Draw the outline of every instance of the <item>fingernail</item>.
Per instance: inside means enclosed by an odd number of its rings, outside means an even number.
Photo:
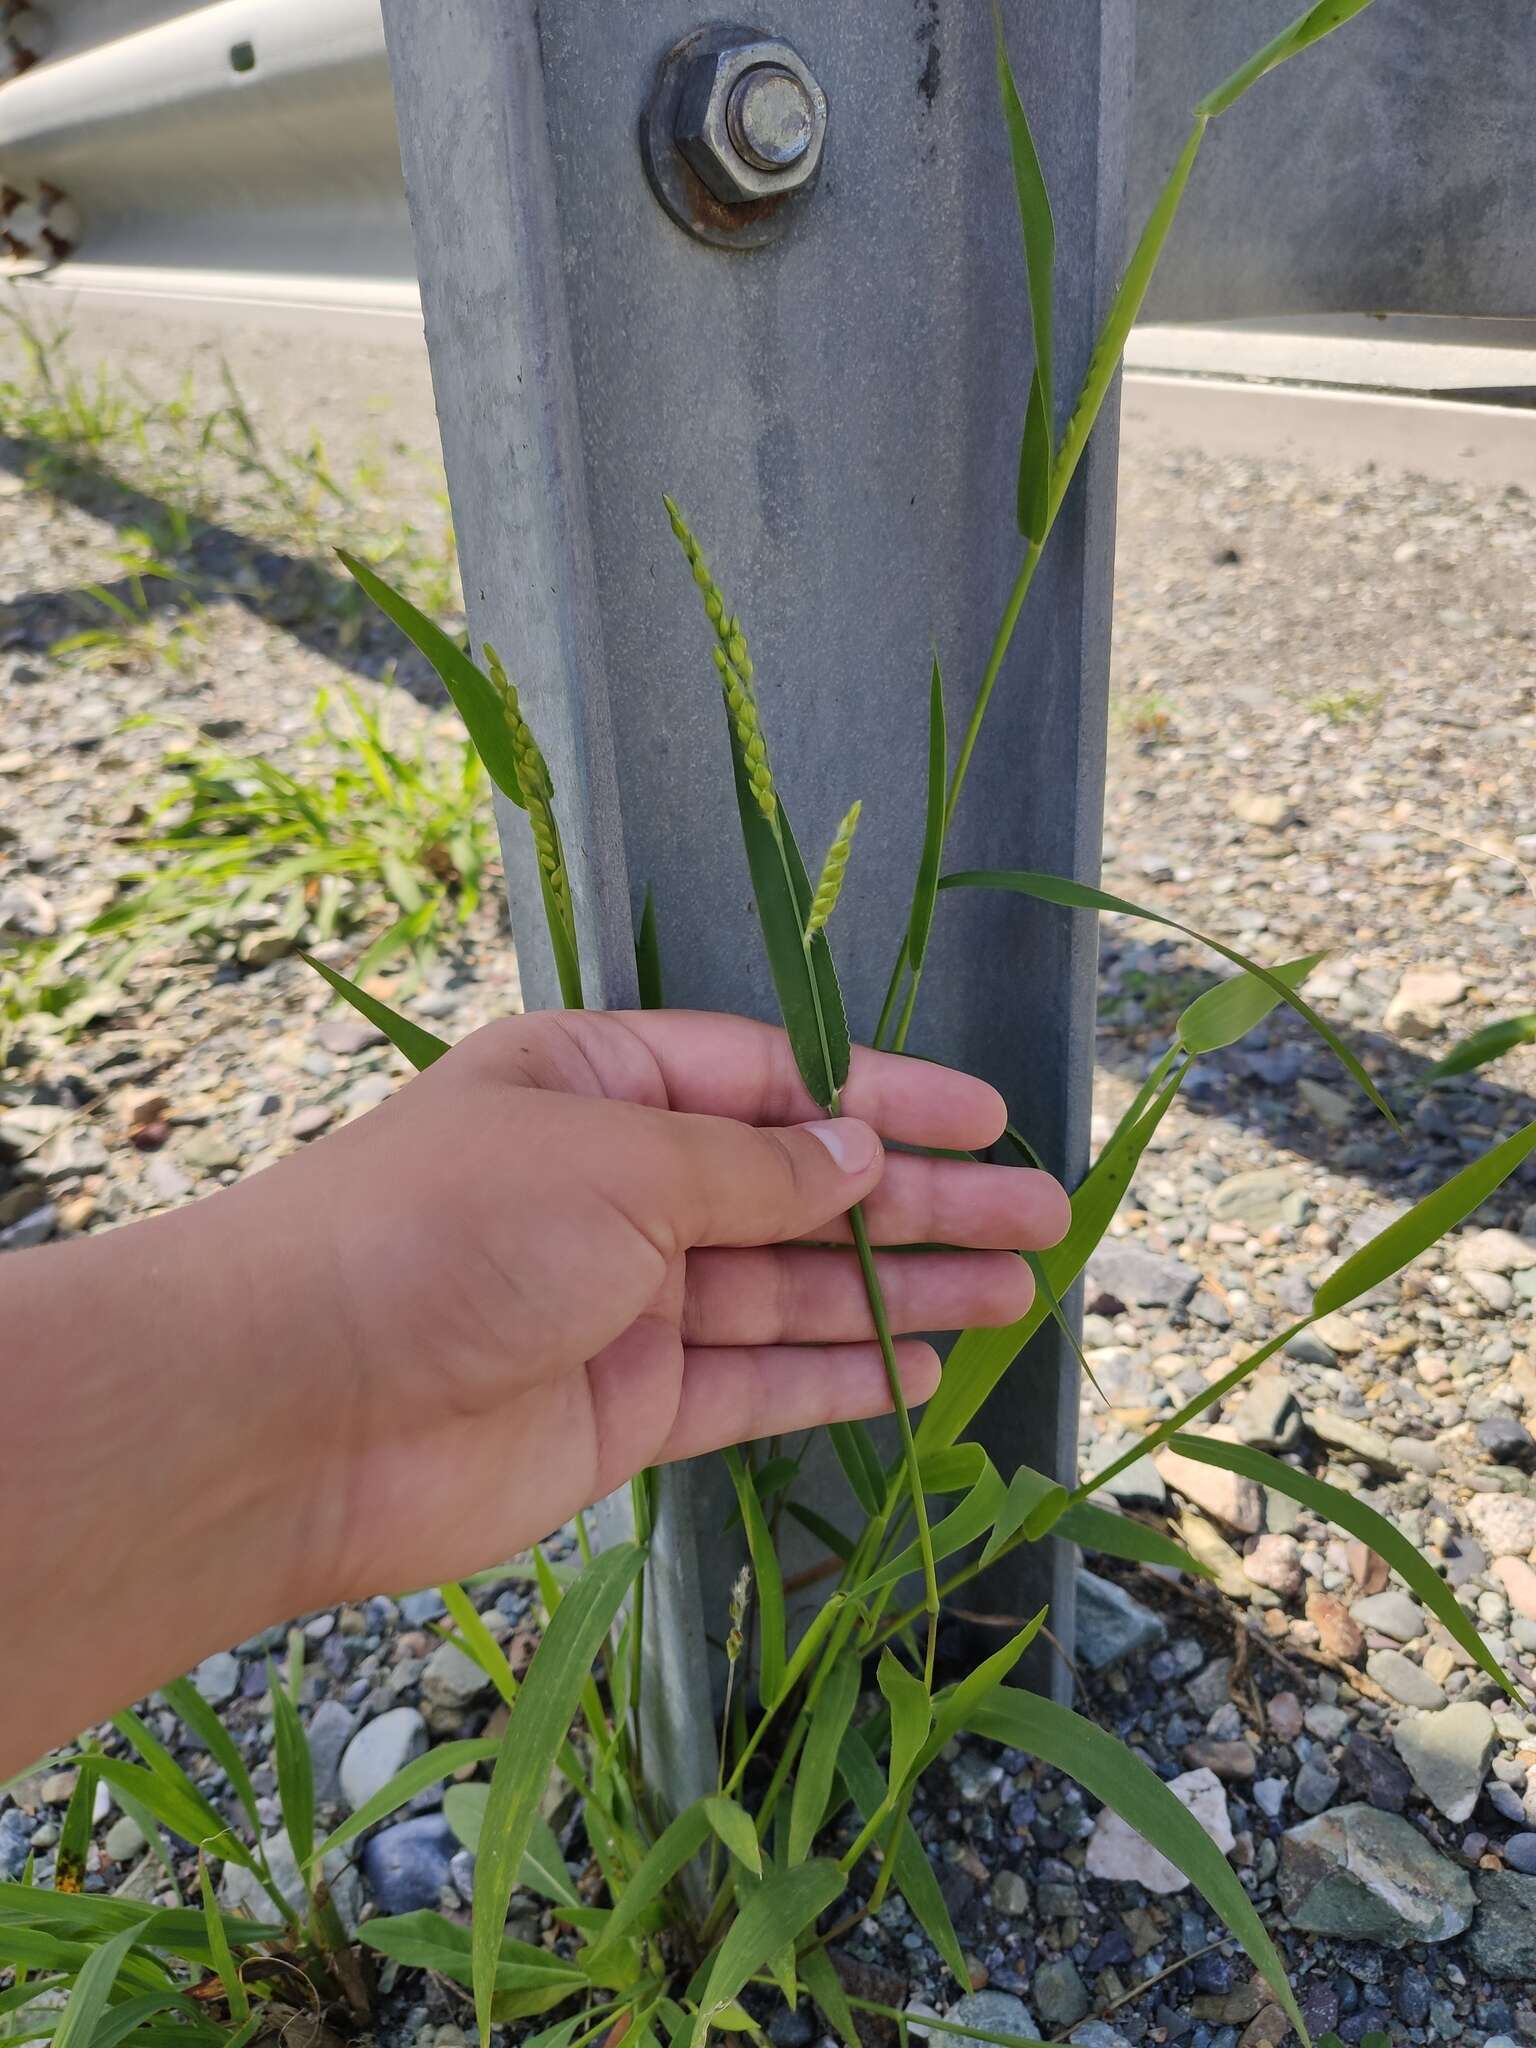
[[[849,1174],[863,1173],[874,1162],[879,1150],[879,1139],[871,1127],[855,1118],[808,1123],[801,1128],[824,1146],[840,1169]]]

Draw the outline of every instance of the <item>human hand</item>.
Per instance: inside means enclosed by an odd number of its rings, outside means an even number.
[[[784,1034],[744,1019],[696,1014],[544,1014],[506,1020],[477,1033],[383,1106],[247,1188],[303,1266],[325,1247],[320,1297],[346,1309],[320,1343],[300,1343],[288,1363],[320,1397],[307,1437],[304,1546],[312,1603],[462,1575],[512,1554],[645,1466],[889,1408],[887,1383],[854,1253],[787,1242],[848,1239],[845,1210],[861,1199],[877,1246],[937,1242],[966,1249],[881,1255],[878,1267],[896,1332],[1012,1322],[1026,1311],[1033,1287],[1017,1249],[1055,1243],[1070,1220],[1066,1195],[1044,1173],[883,1152],[877,1136],[912,1145],[974,1150],[998,1138],[1006,1114],[989,1085],[928,1063],[856,1051],[840,1121],[823,1122],[799,1079]],[[907,1400],[923,1401],[938,1383],[938,1359],[929,1344],[907,1339],[897,1349]]]
[[[476,1033],[376,1110],[249,1181],[152,1221],[0,1260],[0,1381],[10,1437],[8,1523],[23,1544],[6,1575],[8,1643],[34,1679],[0,1723],[0,1775],[223,1644],[345,1598],[433,1583],[502,1561],[647,1465],[887,1408],[888,1390],[855,1257],[844,1212],[861,1200],[876,1245],[948,1244],[957,1250],[881,1254],[878,1265],[896,1331],[1007,1323],[1027,1309],[1031,1276],[1015,1250],[1054,1243],[1070,1218],[1066,1196],[1046,1174],[883,1151],[879,1142],[972,1151],[999,1137],[1005,1108],[986,1083],[922,1062],[855,1050],[842,1119],[828,1126],[804,1092],[783,1033],[735,1017],[550,1013],[506,1020]],[[931,1347],[908,1339],[897,1347],[907,1399],[923,1400],[939,1375]],[[84,1613],[92,1626],[60,1632],[58,1615]]]

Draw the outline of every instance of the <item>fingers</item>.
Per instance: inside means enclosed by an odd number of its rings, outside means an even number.
[[[857,1343],[876,1334],[862,1276],[854,1254],[788,1246],[779,1250],[711,1250],[689,1255],[682,1327],[684,1342],[691,1346]],[[876,1260],[892,1328],[900,1332],[1003,1326],[1024,1316],[1033,1297],[1033,1282],[1027,1265],[1010,1251],[889,1254]]]
[[[605,1059],[599,1033],[620,1029],[644,1046],[660,1071],[673,1109],[765,1125],[793,1125],[820,1114],[805,1090],[784,1031],[743,1017],[698,1012],[658,1011],[562,1019],[562,1027],[591,1041],[594,1063],[619,1093],[633,1086],[629,1065],[611,1050]],[[841,1106],[845,1113],[868,1122],[895,1143],[969,1150],[984,1148],[999,1139],[1007,1117],[997,1090],[977,1078],[920,1060],[855,1048]]]
[[[686,1352],[681,1394],[672,1428],[660,1454],[664,1462],[690,1457],[746,1440],[882,1414],[891,1406],[885,1371],[876,1343],[795,1347],[753,1346],[696,1348]],[[905,1339],[895,1347],[902,1387],[909,1405],[927,1400],[939,1383],[938,1355],[927,1344]]]
[[[605,1177],[630,1219],[669,1257],[698,1245],[756,1245],[823,1233],[854,1203],[863,1199],[879,1180],[886,1161],[875,1131],[856,1119],[821,1120],[786,1129],[768,1130],[720,1117],[638,1111],[645,1142],[617,1148],[604,1164]]]
[[[894,1154],[888,1157],[882,1180],[863,1205],[871,1241],[885,1245],[935,1244],[981,1249],[1038,1250],[1060,1242],[1071,1222],[1070,1202],[1061,1186],[1049,1175],[1031,1170]],[[820,1234],[830,1241],[847,1242],[850,1233],[844,1217]]]

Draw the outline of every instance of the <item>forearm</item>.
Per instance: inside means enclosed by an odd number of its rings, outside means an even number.
[[[291,1343],[313,1285],[314,1252],[266,1240],[259,1258],[246,1248],[267,1221],[254,1184],[171,1215],[72,1244],[9,1255],[0,1265],[0,1393],[6,1417],[5,1605],[13,1668],[28,1673],[27,1686],[10,1688],[0,1741],[0,1779],[219,1648],[283,1617],[301,1593],[296,1556],[306,1487],[304,1418],[286,1411],[297,1375],[274,1369],[273,1344]]]

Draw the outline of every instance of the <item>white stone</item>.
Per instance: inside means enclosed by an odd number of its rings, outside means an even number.
[[[1467,1504],[1465,1513],[1479,1539],[1495,1555],[1528,1556],[1536,1547],[1536,1499],[1514,1494],[1476,1494]]]
[[[364,1725],[350,1741],[342,1757],[338,1774],[343,1798],[350,1811],[356,1811],[387,1784],[410,1761],[426,1750],[428,1733],[421,1715],[412,1707],[404,1706],[387,1711]]]
[[[1504,1275],[1536,1267],[1536,1241],[1502,1229],[1489,1229],[1472,1233],[1460,1239],[1455,1248],[1454,1261],[1457,1270],[1465,1274],[1479,1273]]]
[[[1181,1870],[1107,1806],[1100,1814],[1086,1853],[1086,1868],[1091,1876],[1114,1881],[1136,1883],[1151,1892],[1165,1896],[1185,1889],[1189,1882]],[[1177,1776],[1166,1787],[1186,1806],[1224,1855],[1235,1845],[1224,1788],[1213,1771],[1204,1768]]]
[[[1385,1029],[1410,1037],[1428,1037],[1441,1026],[1444,1011],[1460,1003],[1465,997],[1467,986],[1464,976],[1452,969],[1419,968],[1405,974],[1387,1008],[1384,1019]]]
[[[1263,1528],[1263,1497],[1261,1488],[1252,1480],[1164,1449],[1156,1454],[1153,1463],[1167,1485],[1223,1525],[1242,1534],[1255,1535]]]

